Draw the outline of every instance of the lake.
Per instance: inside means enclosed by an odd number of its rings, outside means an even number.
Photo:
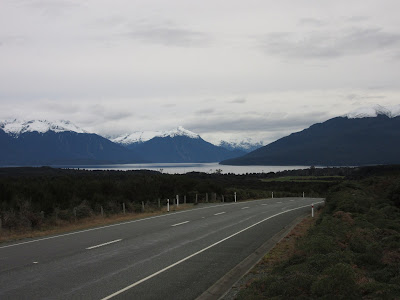
[[[89,166],[82,165],[76,166],[55,166],[61,168],[68,168],[92,170],[120,170],[124,171],[131,170],[152,170],[170,174],[184,174],[190,172],[196,172],[213,173],[220,169],[223,174],[230,173],[238,174],[255,173],[262,173],[275,172],[287,170],[304,169],[310,168],[310,166],[236,166],[220,165],[217,163],[154,163],[150,164],[120,164]]]

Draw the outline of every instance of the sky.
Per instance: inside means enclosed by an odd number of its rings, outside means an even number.
[[[283,0],[279,1],[261,0],[211,0],[194,1],[190,0],[125,0],[0,0],[0,120],[25,119],[68,120],[88,131],[112,137],[136,131],[154,131],[169,130],[180,126],[199,134],[207,141],[251,139],[268,143],[319,122],[376,104],[387,106],[400,104],[400,0]]]

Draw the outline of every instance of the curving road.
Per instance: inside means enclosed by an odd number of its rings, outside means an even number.
[[[195,299],[206,291],[217,281],[287,225],[306,212],[310,212],[311,203],[322,203],[324,199],[302,198],[276,198],[248,202],[201,205],[194,209],[67,234],[0,245],[0,299],[164,299]]]

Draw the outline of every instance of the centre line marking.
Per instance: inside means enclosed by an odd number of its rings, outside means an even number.
[[[308,205],[303,206],[287,210],[276,214],[266,218],[245,228],[221,240],[214,243],[209,246],[202,249],[182,259],[150,275],[112,294],[103,298],[102,300],[107,300],[112,298],[138,285],[164,272],[174,267],[207,250],[227,240],[260,224],[279,215],[292,211],[304,208],[310,206]],[[313,203],[316,204],[323,203],[323,201]]]
[[[260,204],[263,206],[267,206],[269,204]]]
[[[121,241],[123,239],[118,239],[116,240],[115,240],[105,243],[93,246],[86,248],[88,250],[94,249],[100,247],[114,243]]]
[[[248,209],[250,207],[243,207],[242,210],[244,209]]]
[[[190,221],[186,221],[172,225],[171,226],[173,227],[188,223]]]
[[[225,214],[225,212],[222,212],[214,214],[215,216],[223,214]]]

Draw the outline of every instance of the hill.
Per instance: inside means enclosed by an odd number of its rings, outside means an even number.
[[[309,165],[332,166],[350,166],[400,163],[400,125],[400,118],[381,113],[373,117],[360,117],[352,118],[347,116],[334,118],[322,123],[315,124],[305,130],[292,134],[238,158],[222,161],[221,164],[232,165]]]

